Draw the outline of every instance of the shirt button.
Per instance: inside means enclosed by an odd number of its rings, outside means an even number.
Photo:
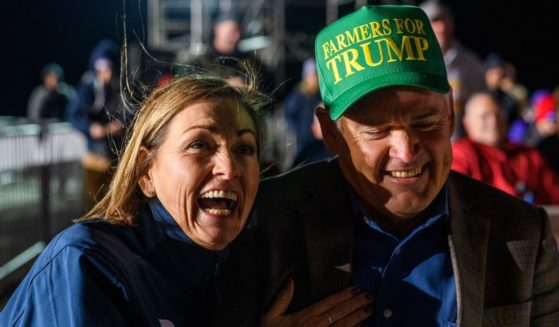
[[[389,309],[385,309],[383,313],[383,316],[386,318],[390,318],[392,315],[392,311]]]

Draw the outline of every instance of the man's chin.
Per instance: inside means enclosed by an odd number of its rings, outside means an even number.
[[[415,217],[425,211],[428,207],[431,202],[424,198],[420,196],[403,196],[398,199],[391,201],[386,205],[387,210],[394,216],[398,218],[407,219]]]

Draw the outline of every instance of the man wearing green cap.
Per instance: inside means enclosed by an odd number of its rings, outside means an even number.
[[[312,320],[324,325],[335,324],[345,325],[348,317],[364,310],[336,297],[322,312],[311,304],[350,285],[373,295],[372,315],[364,320],[367,326],[559,326],[559,258],[546,213],[542,210],[450,170],[452,158],[451,137],[454,127],[452,100],[442,54],[425,13],[415,6],[366,6],[324,28],[316,38],[315,50],[323,107],[316,108],[325,143],[336,159],[308,165],[281,176],[263,181],[260,187],[253,216],[245,233],[232,248],[231,261],[237,266],[225,269],[224,278],[235,277],[237,306],[233,306],[239,316],[254,308],[257,315],[270,308],[263,321],[265,325],[300,325]]]

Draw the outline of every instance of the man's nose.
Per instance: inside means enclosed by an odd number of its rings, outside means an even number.
[[[389,154],[391,158],[396,158],[400,160],[405,163],[413,162],[416,159],[420,152],[420,145],[416,137],[409,130],[401,130],[393,131],[391,137],[391,144]]]

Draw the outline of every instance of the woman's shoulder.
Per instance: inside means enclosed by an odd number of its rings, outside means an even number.
[[[24,325],[48,326],[58,321],[67,319],[71,321],[87,315],[87,311],[79,311],[84,307],[78,304],[73,310],[68,310],[67,304],[74,301],[78,302],[84,299],[83,294],[98,294],[90,300],[102,302],[116,299],[103,298],[104,293],[117,294],[117,289],[122,291],[125,287],[127,279],[126,269],[130,256],[125,254],[130,251],[123,245],[118,245],[120,227],[100,221],[89,221],[75,224],[65,229],[53,238],[38,257],[30,270],[10,299],[0,317],[0,325],[18,322]],[[110,244],[104,244],[108,239]],[[120,257],[115,253],[122,253]]]
[[[118,239],[119,235],[124,231],[120,231],[123,227],[106,222],[100,219],[95,220],[91,220],[78,222],[68,227],[55,236],[50,243],[51,251],[56,252],[66,247],[71,246],[87,249],[93,249],[104,246],[103,241],[107,239]]]
[[[37,261],[39,265],[47,265],[53,261],[61,258],[69,264],[73,264],[67,260],[71,257],[79,258],[86,257],[92,260],[98,260],[104,262],[109,262],[113,265],[124,268],[132,262],[137,260],[138,254],[141,248],[138,243],[138,238],[131,227],[111,224],[101,220],[93,220],[79,222],[67,228],[55,236],[49,243]]]

